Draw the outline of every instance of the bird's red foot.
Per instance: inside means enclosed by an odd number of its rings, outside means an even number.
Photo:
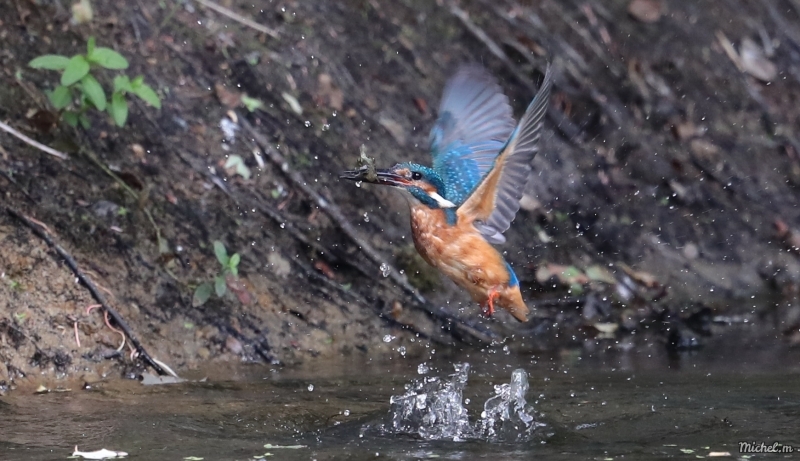
[[[483,310],[484,316],[489,317],[493,316],[494,310],[494,301],[501,296],[498,291],[492,289],[489,293],[487,303]]]

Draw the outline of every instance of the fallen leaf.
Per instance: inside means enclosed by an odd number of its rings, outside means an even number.
[[[286,92],[282,92],[281,95],[282,97],[289,105],[292,111],[298,115],[302,115],[303,111],[302,107],[296,98],[290,94]]]
[[[58,119],[57,114],[47,110],[38,110],[27,117],[27,121],[30,126],[42,133],[49,133],[57,125]]]
[[[589,278],[575,266],[567,266],[549,263],[540,266],[537,270],[535,275],[538,282],[543,284],[555,276],[559,282],[565,285],[580,285],[590,282]]]
[[[285,278],[287,276],[291,273],[291,263],[285,258],[277,252],[270,252],[267,258],[267,262],[277,276],[281,278]]]
[[[137,143],[135,143],[130,145],[130,147],[133,152],[136,159],[141,161],[145,158],[146,152],[142,145]]]
[[[693,154],[703,160],[710,161],[715,161],[719,159],[721,152],[719,147],[708,141],[701,139],[693,139],[690,143],[690,148]]]
[[[777,74],[777,66],[769,60],[765,55],[761,47],[749,38],[744,38],[741,43],[739,53],[740,63],[742,70],[759,80],[766,82],[773,81]]]
[[[71,9],[72,11],[72,21],[76,24],[83,24],[91,22],[93,18],[93,9],[89,0],[80,0],[72,5]]]
[[[335,273],[328,264],[321,260],[317,260],[314,264],[314,268],[330,279],[335,279]]]
[[[776,218],[773,224],[776,229],[776,233],[779,238],[782,238],[789,234],[790,230],[789,226],[780,218]]]
[[[223,85],[218,83],[214,85],[215,94],[222,105],[228,108],[234,108],[238,106],[241,102],[242,93],[238,92],[229,90]]]
[[[425,99],[423,98],[418,97],[413,99],[415,106],[419,112],[423,115],[427,114],[428,110],[427,109],[427,103]]]
[[[243,305],[251,305],[254,299],[243,280],[235,277],[230,274],[225,278],[227,287],[237,298]]]
[[[618,266],[632,279],[636,282],[648,288],[655,288],[660,286],[660,285],[655,276],[649,273],[642,271],[636,271],[626,264],[622,263],[618,263]]]
[[[601,333],[609,335],[614,334],[618,330],[619,326],[617,323],[602,323],[598,322],[591,325]]]
[[[673,134],[677,140],[682,141],[699,136],[703,134],[703,129],[697,126],[690,121],[682,121],[675,123],[671,126],[671,130]]]
[[[335,110],[342,110],[343,107],[344,97],[342,90],[335,86],[330,75],[325,73],[321,73],[318,78],[317,95],[317,103],[326,105]]]
[[[594,265],[586,268],[585,273],[588,278],[593,281],[597,281],[609,284],[615,284],[617,281],[613,274],[604,267],[599,265]]]
[[[660,18],[663,11],[663,5],[661,0],[632,0],[628,6],[628,12],[631,16],[640,21],[646,23],[656,23]]]
[[[542,208],[542,204],[539,200],[532,196],[527,194],[523,194],[522,198],[520,200],[520,208],[527,211],[533,211]]]
[[[722,31],[718,30],[715,34],[721,47],[726,54],[739,70],[743,70],[740,58],[732,43]]]
[[[399,318],[403,311],[403,305],[399,301],[395,300],[392,305],[391,311],[391,315],[395,320]]]

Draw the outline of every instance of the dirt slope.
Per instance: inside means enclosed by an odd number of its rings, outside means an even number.
[[[796,295],[800,266],[790,248],[800,225],[798,140],[798,13],[791,2],[642,1],[647,15],[631,16],[628,1],[438,2],[422,1],[264,2],[263,9],[246,2],[221,2],[224,6],[276,31],[275,36],[252,29],[192,2],[94,2],[94,21],[76,26],[59,3],[7,2],[0,4],[3,84],[0,88],[0,118],[37,140],[71,153],[67,161],[57,159],[3,134],[0,138],[0,189],[3,205],[40,221],[102,291],[151,355],[180,370],[206,362],[247,360],[292,363],[350,355],[363,358],[391,353],[422,353],[428,345],[498,340],[511,335],[522,352],[581,342],[598,320],[634,330],[641,321],[686,319],[699,312],[750,313],[750,296]],[[355,165],[362,144],[381,166],[401,160],[427,162],[426,142],[443,84],[457,64],[478,61],[496,73],[519,115],[530,99],[547,60],[556,67],[556,86],[542,150],[523,207],[504,248],[538,317],[528,325],[514,325],[506,315],[483,321],[465,294],[424,266],[412,251],[406,199],[397,192],[339,182],[337,172]],[[32,375],[92,377],[139,371],[143,365],[125,348],[117,352],[122,337],[104,324],[102,310],[86,311],[95,301],[62,260],[20,220],[5,212],[0,213],[0,383]],[[56,83],[56,73],[28,68],[25,63],[44,53],[81,53],[89,36],[123,53],[131,61],[130,75],[142,74],[163,98],[162,110],[133,104],[127,127],[117,128],[103,115],[91,115],[91,129],[37,131],[25,117],[47,107],[44,92]],[[240,280],[227,295],[193,307],[192,291],[220,271],[211,248],[214,239],[241,255]],[[253,174],[248,180],[223,166],[230,155],[240,155]],[[264,106],[251,114],[239,103],[240,92],[260,100]],[[792,307],[780,311],[781,330],[796,328]],[[754,78],[772,65],[776,68],[768,83]],[[236,136],[227,139],[221,124],[239,127]],[[118,174],[119,182],[98,165]]]

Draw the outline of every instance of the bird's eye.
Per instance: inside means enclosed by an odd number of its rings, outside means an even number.
[[[422,174],[419,172],[412,172],[411,177],[414,180],[418,180],[422,179]]]

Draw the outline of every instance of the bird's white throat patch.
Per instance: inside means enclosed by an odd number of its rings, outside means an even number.
[[[440,208],[454,208],[457,206],[450,201],[445,199],[440,195],[436,192],[427,192],[428,195],[436,201]]]

